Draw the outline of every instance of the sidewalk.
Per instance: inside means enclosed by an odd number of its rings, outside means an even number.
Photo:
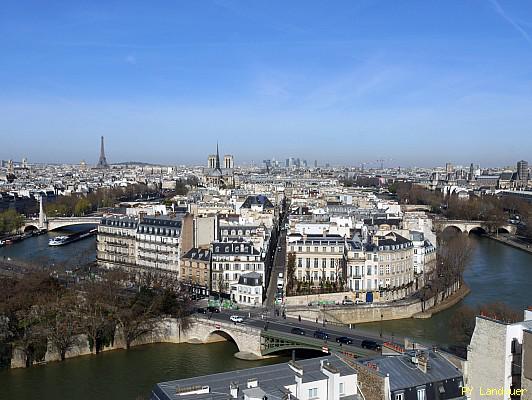
[[[532,245],[526,244],[527,243],[518,242],[511,237],[499,235],[499,236],[494,235],[490,234],[484,235],[489,238],[499,242],[503,244],[508,245],[526,252],[531,253],[532,253]]]

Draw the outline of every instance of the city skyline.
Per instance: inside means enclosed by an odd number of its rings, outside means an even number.
[[[267,8],[242,2],[214,1],[201,5],[170,4],[147,8],[137,1],[124,8],[117,4],[79,5],[61,1],[45,6],[36,2],[7,4],[0,20],[4,52],[0,80],[3,89],[0,97],[1,139],[16,138],[0,148],[0,159],[28,159],[39,162],[97,163],[94,138],[105,135],[111,163],[132,160],[168,164],[203,164],[204,155],[218,139],[240,164],[275,156],[282,159],[294,155],[312,161],[316,159],[335,164],[355,165],[380,159],[391,160],[388,165],[405,167],[442,165],[450,160],[456,164],[513,165],[517,159],[527,159],[532,149],[531,84],[528,66],[532,60],[532,7],[526,2],[503,3],[492,0],[438,4],[415,1],[399,7],[392,2],[377,1],[336,3],[332,8],[316,2],[269,3]]]

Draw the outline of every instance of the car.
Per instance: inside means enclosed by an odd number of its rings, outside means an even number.
[[[235,315],[231,315],[230,318],[231,321],[237,323],[241,323],[243,322],[243,318],[239,316]]]
[[[204,314],[208,313],[206,312],[208,311],[204,308],[197,308],[197,313]]]
[[[372,350],[378,351],[381,349],[381,345],[376,342],[377,341],[369,340],[363,340],[360,347]]]
[[[303,329],[296,327],[295,327],[291,329],[291,333],[293,334],[302,335],[306,335],[306,333]]]
[[[355,304],[361,304],[365,303],[362,299],[358,299],[358,298],[354,300]]]
[[[314,338],[316,338],[324,340],[328,340],[329,336],[326,332],[319,330],[318,330],[314,332]]]
[[[210,306],[208,308],[207,306],[207,311],[211,313],[219,313],[220,311],[218,307]]]
[[[342,302],[342,305],[353,305],[356,303],[352,300],[348,299],[344,299]]]
[[[349,345],[353,343],[353,340],[351,338],[344,336],[340,337],[337,337],[336,340],[337,343],[347,344]]]

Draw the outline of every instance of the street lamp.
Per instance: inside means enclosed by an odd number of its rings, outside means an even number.
[[[383,321],[383,315],[381,312],[380,319],[380,335],[381,339],[383,335],[382,325]]]

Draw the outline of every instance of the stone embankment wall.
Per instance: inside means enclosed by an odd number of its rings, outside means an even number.
[[[207,343],[230,340],[234,340],[240,352],[249,353],[257,357],[261,357],[260,340],[260,329],[234,324],[222,323],[194,316],[189,329],[183,330],[178,319],[170,318],[163,320],[155,331],[134,341],[130,346],[136,346],[155,343]],[[90,349],[87,335],[83,334],[77,336],[76,344],[66,353],[66,359],[85,355],[95,354]],[[101,351],[108,351],[120,349],[126,349],[126,342],[121,331],[117,328],[114,341],[112,345],[104,347]],[[11,361],[11,368],[25,368],[24,352],[15,347]],[[49,342],[44,362],[59,361],[61,356]]]
[[[408,318],[412,317],[416,314],[425,312],[435,305],[435,298],[434,297],[423,302],[418,299],[413,299],[382,303],[367,303],[350,306],[308,306],[308,302],[303,305],[288,306],[286,314],[297,319],[299,315],[303,319],[311,321],[327,319],[328,321],[343,324],[349,324],[371,322],[376,322],[381,320],[391,320]],[[447,296],[451,295],[459,289],[461,285],[455,284],[446,294]]]

